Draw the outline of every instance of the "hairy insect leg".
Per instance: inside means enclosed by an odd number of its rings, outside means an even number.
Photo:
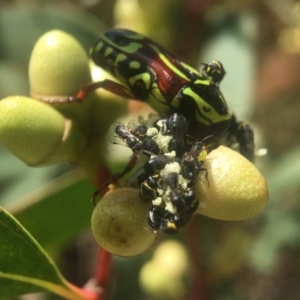
[[[209,185],[208,172],[206,168],[201,168],[200,167],[199,172],[205,172],[205,176],[208,186],[209,188]]]
[[[107,79],[105,79],[105,80],[92,83],[84,86],[77,92],[75,96],[69,98],[70,101],[77,100],[83,100],[92,92],[100,88],[104,89],[113,93],[120,96],[127,98],[136,98],[126,87],[114,81]]]
[[[91,201],[95,207],[96,204],[96,200],[99,195],[103,189],[107,187],[111,184],[115,182],[129,172],[130,172],[136,163],[137,159],[137,155],[133,155],[130,160],[129,162],[123,170],[122,172],[115,174],[106,182],[97,190],[94,192],[91,198]]]
[[[231,118],[231,123],[229,129],[229,141],[233,138],[237,141],[239,145],[239,149],[240,153],[250,161],[253,162],[254,160],[254,135],[253,130],[249,124],[242,121],[237,121],[235,116],[233,114]]]

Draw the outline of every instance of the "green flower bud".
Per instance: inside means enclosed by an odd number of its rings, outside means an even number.
[[[77,40],[65,32],[58,30],[53,30],[43,35],[37,42],[32,53],[29,65],[29,76],[31,92],[31,95],[36,98],[41,99],[45,98],[49,100],[52,98],[57,99],[76,94],[82,85],[92,82],[88,62],[88,56],[83,48]]]
[[[49,105],[31,98],[19,96],[11,96],[0,101],[0,141],[16,156],[29,166],[38,166],[65,161],[74,163],[79,159],[82,153],[85,148],[86,142],[76,124],[72,121],[63,117],[61,114]]]
[[[267,203],[269,196],[268,187],[264,178],[253,164],[237,152],[221,145],[220,147],[210,152],[205,161],[204,167],[207,169],[208,181],[201,171],[198,177],[198,181],[195,187],[198,198],[200,202],[197,212],[212,218],[224,220],[242,220],[254,217],[263,210]]]
[[[92,217],[92,228],[93,234],[99,245],[109,252],[116,255],[128,257],[134,256],[142,253],[148,249],[153,243],[156,237],[156,234],[150,231],[147,222],[147,216],[151,203],[146,203],[140,200],[138,189],[128,188],[120,188],[107,193],[98,203],[94,210]]]

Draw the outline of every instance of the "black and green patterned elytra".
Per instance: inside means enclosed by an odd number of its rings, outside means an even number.
[[[108,31],[101,36],[93,48],[91,49],[90,54],[95,63],[103,68],[113,75],[128,88],[136,99],[147,102],[160,113],[166,113],[178,111],[184,115],[189,121],[193,120],[202,125],[202,129],[209,128],[210,134],[213,126],[222,123],[217,132],[212,133],[217,137],[224,134],[222,131],[226,131],[227,125],[231,117],[226,102],[217,85],[212,83],[208,77],[203,77],[198,71],[182,62],[174,55],[151,40],[137,33],[122,29],[114,29]]]
[[[167,115],[177,112],[182,114],[187,120],[189,124],[189,134],[200,140],[212,134],[217,142],[232,128],[239,133],[234,133],[236,142],[247,143],[245,155],[248,159],[253,160],[253,133],[249,134],[249,125],[244,133],[241,122],[237,122],[229,110],[226,102],[219,88],[219,84],[225,73],[222,64],[216,61],[207,64],[203,64],[199,71],[184,63],[176,56],[158,44],[142,35],[135,32],[123,29],[111,29],[100,36],[90,51],[90,55],[94,62],[114,76],[121,84],[108,80],[95,84],[96,88],[100,87],[122,96],[146,102],[160,114]]]

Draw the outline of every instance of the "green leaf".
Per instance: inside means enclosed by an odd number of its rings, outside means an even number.
[[[56,29],[60,29],[67,32],[78,39],[81,44],[88,50],[94,42],[96,37],[107,28],[102,22],[93,15],[76,5],[69,4],[65,5],[58,2],[49,4],[27,5],[22,6],[10,5],[1,7],[0,16],[0,22],[3,29],[1,32],[1,55],[6,61],[12,60],[15,62],[28,63],[31,51],[34,44],[41,35],[50,30]],[[26,39],[21,38],[18,31],[21,28]]]
[[[65,281],[57,269],[54,263],[39,245],[22,225],[6,211],[0,208],[0,293],[0,299],[10,298],[27,293],[46,291],[51,291],[68,299],[85,299],[75,292],[72,286]]]
[[[0,187],[0,206],[4,207],[15,204],[21,198],[49,182],[50,181],[64,173],[65,173],[75,167],[66,164],[54,165],[45,167],[35,168],[29,167],[14,156],[0,144]]]
[[[95,189],[91,183],[87,180],[83,172],[77,169],[57,178],[49,183],[10,206],[6,208],[20,221],[42,246],[49,252],[54,252],[58,249],[78,236],[79,232],[90,226],[90,222],[93,206],[90,202],[89,199]]]

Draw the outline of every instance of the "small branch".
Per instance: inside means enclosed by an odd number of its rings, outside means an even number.
[[[95,273],[95,275],[93,279],[93,283],[94,287],[98,294],[98,300],[105,300],[107,297],[111,275],[112,258],[112,254],[108,252],[103,248],[99,247],[98,254],[98,258]],[[94,182],[98,188],[102,186],[109,179],[111,175],[109,168],[105,164],[101,169],[99,173]],[[100,196],[103,197],[108,190],[107,186],[100,191]]]
[[[112,254],[99,247],[98,254],[98,258],[96,263],[96,267],[94,277],[90,279],[82,289],[80,289],[81,294],[88,293],[94,295],[94,300],[106,300],[109,288],[111,274]],[[96,155],[98,153],[94,149],[98,150],[97,146],[90,148],[94,151],[88,151],[83,159],[82,158],[81,164],[87,175],[95,186],[97,189],[101,188],[99,191],[99,196],[102,197],[106,194],[109,189],[104,185],[108,181],[111,176],[110,170],[106,164]]]
[[[203,255],[201,247],[201,241],[199,235],[199,228],[201,225],[201,217],[197,216],[194,216],[188,225],[187,232],[187,248],[189,252],[191,261],[192,275],[192,282],[188,297],[188,299],[195,300],[206,300],[210,299],[209,294],[209,285],[207,277],[207,273],[203,264]]]
[[[102,248],[99,248],[98,255],[98,260],[96,268],[95,277],[96,282],[97,286],[101,288],[102,289],[101,300],[105,300],[107,297],[107,293],[110,281],[111,274],[112,258],[112,254],[108,252]]]

